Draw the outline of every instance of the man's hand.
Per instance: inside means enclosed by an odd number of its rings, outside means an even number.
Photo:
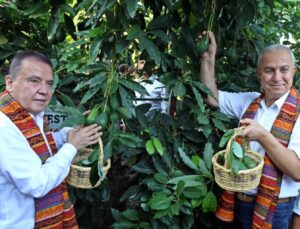
[[[203,59],[201,60],[210,60],[214,59],[216,54],[217,46],[215,38],[214,33],[210,31],[204,31],[200,37],[205,36],[207,36],[208,33],[209,43],[208,50],[202,54],[201,58]]]
[[[86,147],[90,145],[96,144],[98,142],[99,138],[102,134],[102,132],[100,132],[101,128],[101,127],[95,124],[92,125],[73,129],[68,132],[67,141],[69,143],[73,145],[78,150],[79,150]]]
[[[247,141],[256,141],[261,142],[268,134],[268,132],[256,121],[252,119],[247,118],[245,119],[240,120],[240,125],[244,127],[245,127],[243,131],[243,135]]]

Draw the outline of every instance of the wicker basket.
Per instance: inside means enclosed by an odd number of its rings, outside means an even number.
[[[105,178],[108,171],[111,166],[111,162],[109,159],[105,164],[104,166],[103,161],[104,157],[103,150],[103,144],[101,138],[99,138],[99,161],[101,162],[103,171],[103,175],[94,186],[90,183],[90,175],[91,167],[85,167],[76,165],[76,161],[77,162],[84,159],[88,157],[93,150],[88,148],[79,151],[75,157],[72,163],[69,174],[67,178],[67,183],[72,186],[77,188],[88,189],[94,188],[100,185],[103,179]]]
[[[229,167],[229,159],[228,161],[229,156],[230,148],[233,141],[237,136],[241,136],[241,128],[236,128],[235,132],[228,142],[225,150],[220,151],[213,156],[212,159],[213,168],[215,176],[215,180],[218,185],[222,188],[229,191],[236,192],[241,192],[256,188],[259,184],[262,172],[264,162],[263,158],[260,154],[256,152],[250,149],[249,141],[247,144],[245,155],[249,156],[249,157],[257,162],[257,166],[251,169],[244,170],[240,170],[237,175],[234,175]],[[225,161],[224,165],[217,164],[218,157],[225,152],[224,157]]]

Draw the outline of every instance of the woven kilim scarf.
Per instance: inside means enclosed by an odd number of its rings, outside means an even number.
[[[272,224],[274,213],[275,212],[279,195],[282,178],[282,172],[277,169],[269,157],[267,153],[265,153],[264,160],[264,165],[256,199],[252,224],[252,228],[272,228]],[[271,131],[272,135],[284,146],[287,147],[289,142],[290,136],[299,113],[300,101],[300,96],[296,90],[292,88],[279,113],[272,126]],[[225,222],[232,222],[234,218],[234,193],[232,192],[224,191],[220,198],[219,205],[216,212],[216,217]],[[249,118],[254,119],[260,103],[264,96],[263,94],[253,101],[249,106],[242,118]]]
[[[44,197],[35,199],[35,228],[53,228],[58,229],[63,228],[65,229],[78,228],[75,218],[75,215],[72,203],[70,202],[67,190],[67,186],[64,181],[62,184],[52,190],[46,195]],[[18,128],[22,133],[34,151],[40,158],[43,164],[51,155],[41,131],[32,117],[6,90],[0,95],[0,109]],[[57,150],[54,140],[50,131],[47,131],[47,127],[44,119],[45,130],[45,134],[52,153],[55,154]]]

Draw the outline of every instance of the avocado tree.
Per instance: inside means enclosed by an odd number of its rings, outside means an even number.
[[[297,24],[292,21],[299,21],[300,13],[297,1],[250,0],[242,1],[214,0],[210,1],[186,0],[109,0],[101,1],[89,0],[75,1],[63,0],[39,1],[28,0],[24,1],[0,1],[0,60],[3,66],[1,73],[4,74],[10,59],[18,49],[36,49],[49,55],[53,63],[55,74],[55,94],[51,104],[56,110],[69,114],[65,124],[71,126],[82,125],[86,121],[81,112],[90,109],[97,110],[94,121],[102,126],[105,160],[111,159],[112,165],[104,182],[97,188],[86,190],[70,187],[70,193],[75,206],[77,220],[82,228],[100,228],[112,226],[116,228],[217,228],[214,214],[220,189],[214,182],[211,160],[212,155],[219,150],[218,143],[223,131],[234,125],[234,121],[204,103],[205,96],[212,94],[199,80],[199,59],[208,40],[200,41],[198,38],[202,31],[211,30],[215,33],[218,45],[216,71],[219,88],[232,91],[260,90],[255,75],[255,69],[257,54],[264,45],[282,40],[292,48],[296,56],[299,52]],[[169,91],[171,108],[170,114],[157,113],[152,119],[145,118],[148,105],[134,106],[135,92],[142,94],[147,93],[141,85],[133,80],[130,75],[119,75],[117,69],[121,63],[135,65],[139,59],[156,63],[156,72]],[[91,175],[97,178],[101,173],[101,168]],[[120,128],[121,120],[126,128]]]

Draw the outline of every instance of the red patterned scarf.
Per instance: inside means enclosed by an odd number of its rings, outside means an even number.
[[[282,178],[282,172],[276,168],[266,152],[265,154],[264,159],[264,165],[256,199],[252,224],[252,228],[272,228],[273,217],[275,212],[279,195]],[[294,125],[298,117],[300,104],[300,96],[297,91],[293,87],[290,92],[273,124],[271,131],[272,135],[284,146],[287,148]],[[234,218],[234,193],[232,192],[224,191],[220,198],[220,202],[216,212],[216,217],[225,222],[232,222]],[[259,98],[255,99],[249,106],[242,118],[249,118],[254,119],[260,103],[264,95],[262,94]]]
[[[52,190],[46,195],[43,197],[35,199],[35,228],[42,228],[69,229],[78,228],[75,218],[75,215],[72,203],[70,202],[67,190],[67,186],[64,181],[62,184]],[[18,128],[22,133],[34,151],[40,158],[43,165],[51,155],[41,131],[34,120],[28,112],[15,100],[12,97],[6,90],[0,97],[0,109]],[[57,149],[51,133],[47,127],[44,119],[44,124],[45,134],[50,148],[53,154],[57,153]]]

